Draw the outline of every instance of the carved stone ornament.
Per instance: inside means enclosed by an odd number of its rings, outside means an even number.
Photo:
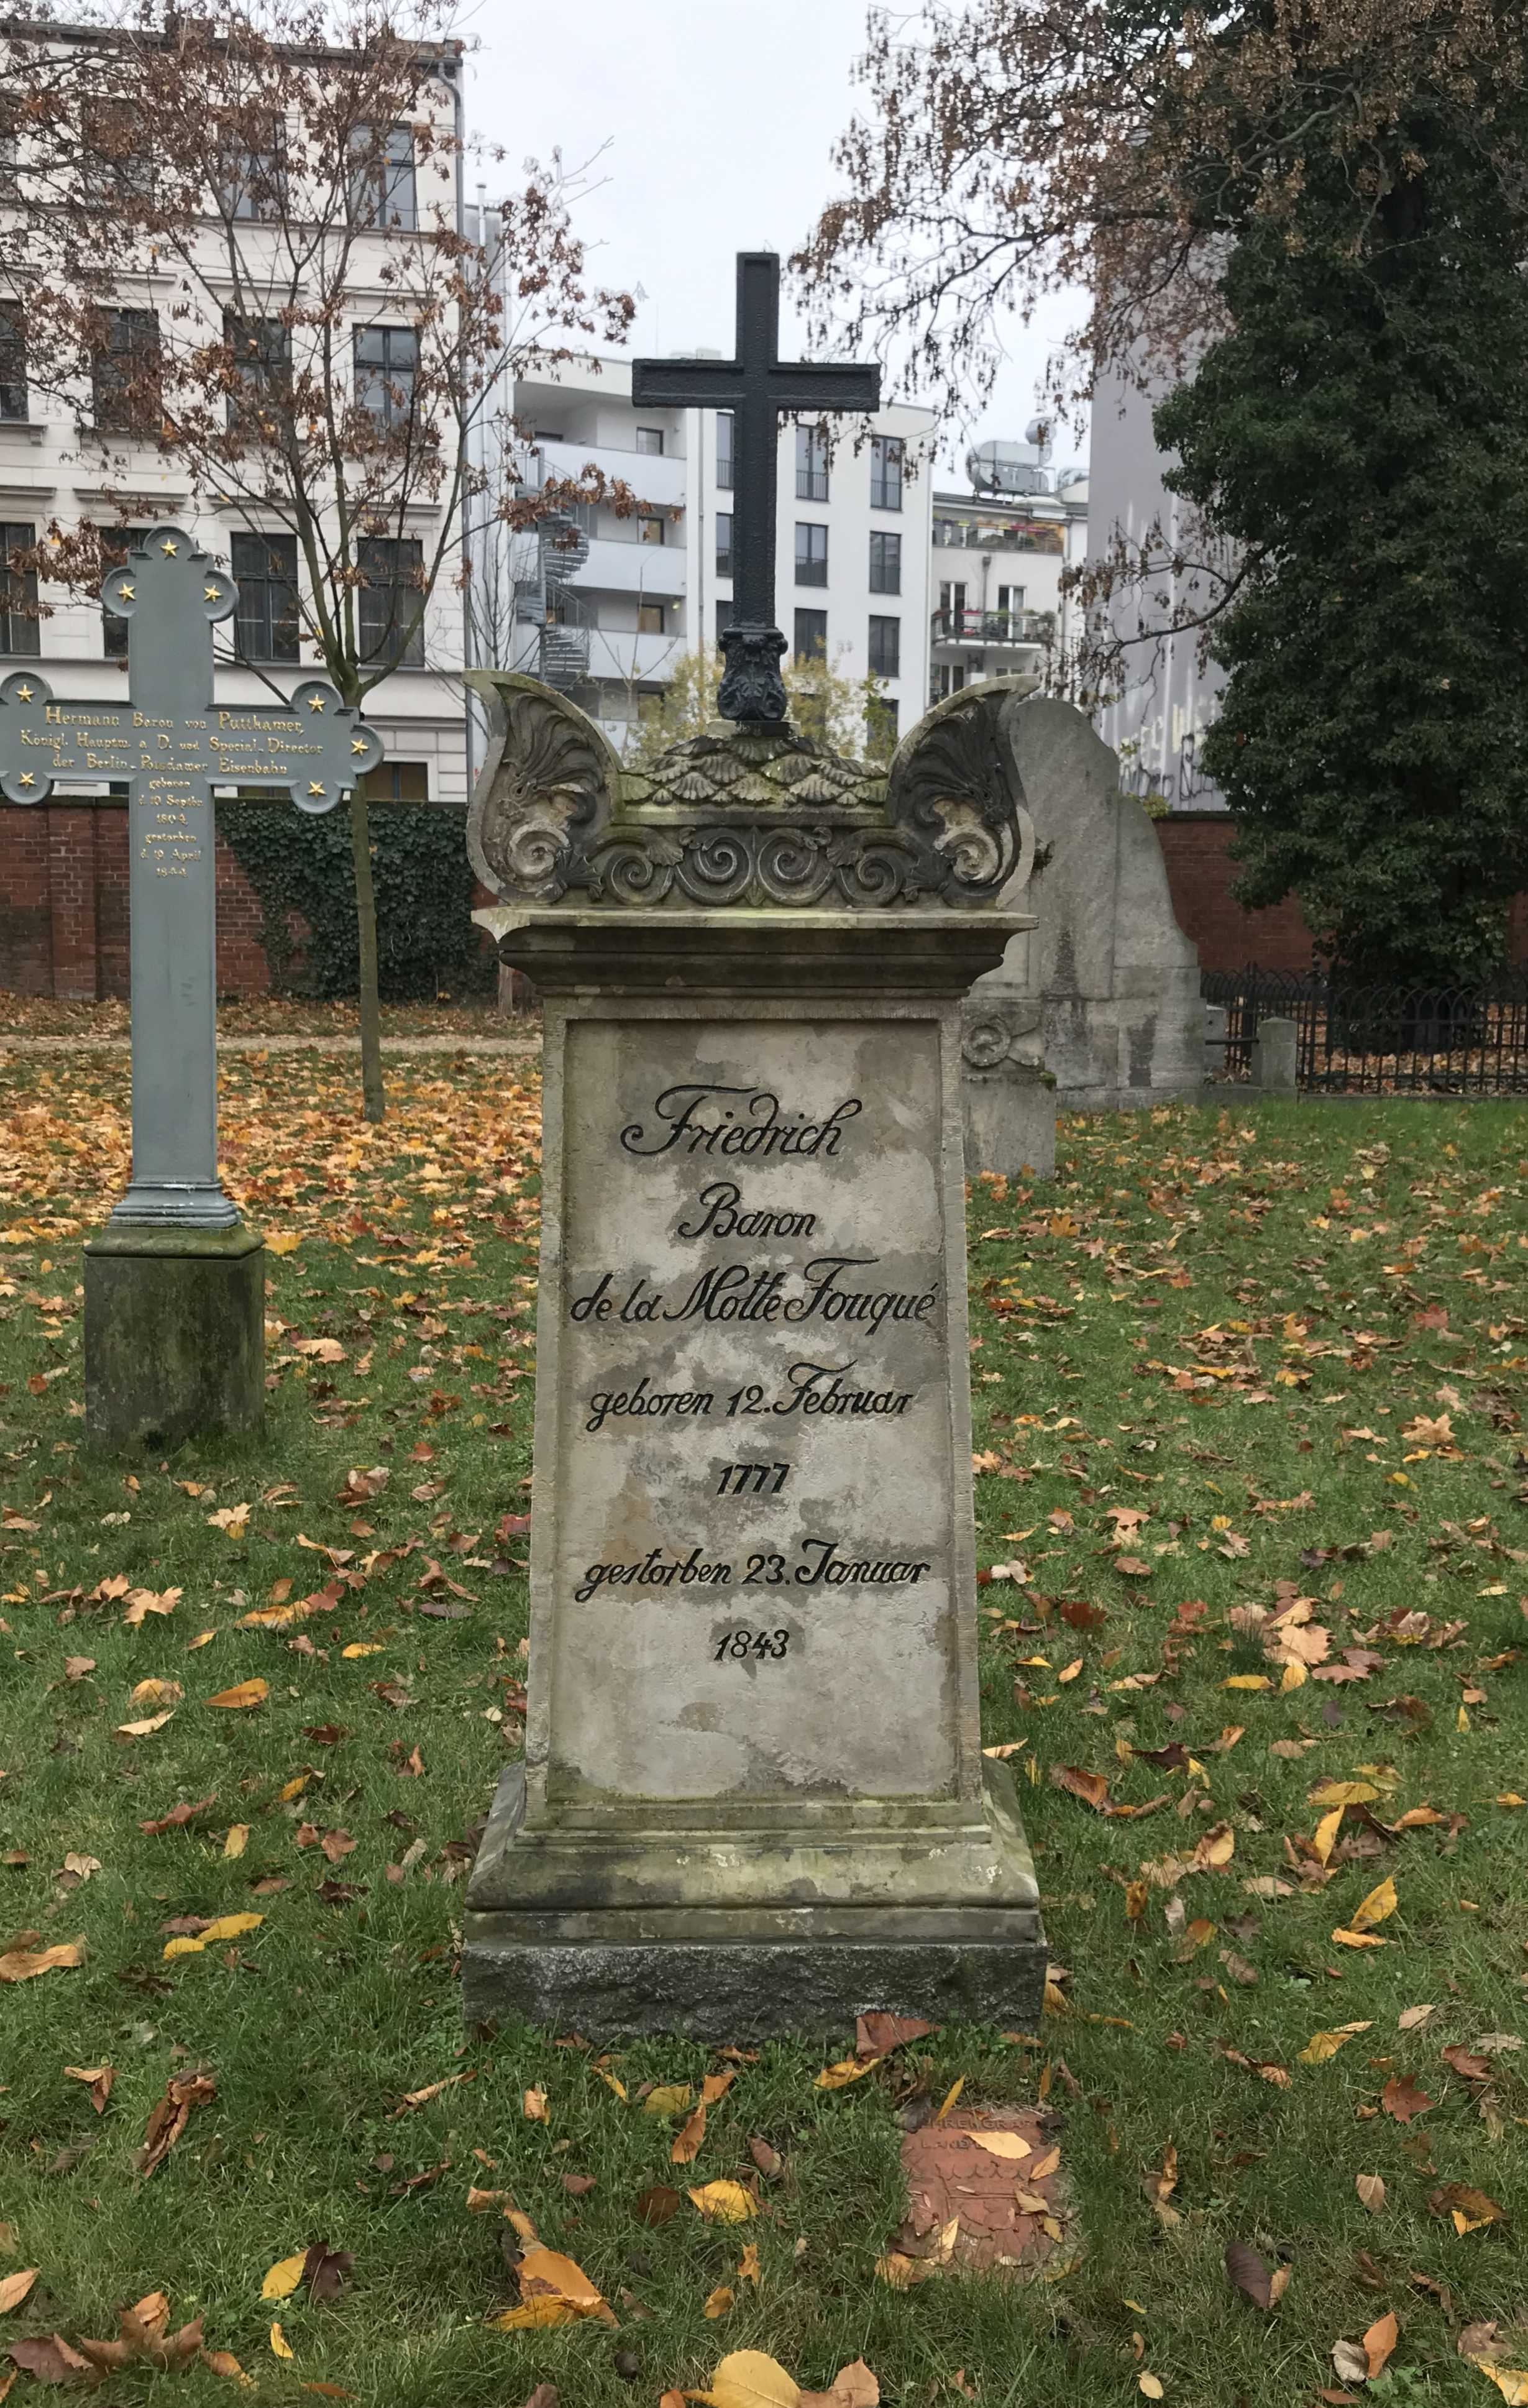
[[[992,904],[1011,880],[1027,881],[1035,839],[1008,738],[1007,718],[1036,686],[1033,678],[994,679],[941,701],[904,738],[889,766],[843,759],[786,723],[713,726],[672,748],[646,769],[626,769],[597,724],[562,694],[519,673],[472,671],[467,680],[491,707],[494,729],[468,816],[468,852],[481,882],[506,902],[552,905],[570,896],[580,907],[812,910],[950,909]]]
[[[1011,1058],[1038,1065],[1039,1054],[1036,1037],[1042,1014],[1039,1000],[1021,996],[998,998],[990,991],[981,991],[963,1006],[961,1046],[964,1060],[972,1070],[992,1071]],[[1024,1039],[1033,1040],[1026,1048]]]

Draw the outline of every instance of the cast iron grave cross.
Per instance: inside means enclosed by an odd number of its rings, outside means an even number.
[[[787,705],[778,662],[787,641],[775,624],[776,503],[778,418],[782,412],[872,411],[879,406],[880,369],[872,366],[779,362],[778,357],[779,264],[777,254],[743,252],[737,256],[735,358],[730,362],[641,360],[633,362],[632,398],[637,406],[725,409],[734,414],[734,622],[719,637],[726,663],[718,703],[721,715],[741,723],[771,723],[785,718]]]
[[[46,801],[55,779],[122,781],[128,784],[133,1160],[131,1184],[111,1215],[113,1225],[225,1230],[240,1219],[218,1175],[216,1132],[216,910],[212,785],[284,788],[301,810],[327,812],[381,759],[382,743],[325,682],[303,681],[286,704],[214,706],[212,624],[234,611],[236,583],[176,527],[156,528],[102,584],[105,607],[130,621],[128,702],[56,700],[42,677],[21,670],[0,683],[0,792],[16,804]]]

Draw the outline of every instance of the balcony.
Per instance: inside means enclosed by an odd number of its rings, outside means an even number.
[[[964,609],[935,612],[931,630],[934,646],[1016,649],[1040,647],[1055,639],[1055,613],[1041,610],[992,611]]]
[[[660,599],[680,596],[685,591],[686,559],[680,525],[669,525],[666,530],[669,540],[658,545],[638,540],[634,520],[631,539],[595,538],[589,539],[588,557],[570,580],[574,591],[600,590]]]
[[[685,498],[686,461],[681,457],[644,453],[568,440],[545,439],[534,446],[544,465],[545,477],[578,480],[591,464],[609,480],[625,481],[640,501],[682,509]]]
[[[1038,552],[1059,555],[1065,550],[1062,527],[1020,528],[978,525],[935,518],[932,525],[932,542],[935,548],[969,549],[980,552],[1006,551]]]
[[[588,673],[595,679],[636,682],[667,682],[686,649],[686,638],[680,632],[661,635],[595,628],[591,630]]]

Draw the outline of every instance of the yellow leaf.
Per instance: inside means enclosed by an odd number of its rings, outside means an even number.
[[[1035,2164],[1025,2169],[1025,2178],[1029,2181],[1037,2181],[1047,2179],[1058,2171],[1060,2164],[1060,2148],[1053,2148]]]
[[[1372,1802],[1379,1796],[1378,1789],[1367,1782],[1327,1780],[1314,1786],[1307,1794],[1309,1803],[1327,1808]]]
[[[237,1710],[255,1707],[264,1702],[269,1694],[268,1683],[261,1676],[238,1684],[207,1698],[206,1702],[209,1707]]]
[[[1492,2364],[1482,2358],[1475,2358],[1470,2361],[1499,2388],[1508,2408],[1528,2408],[1528,2371],[1515,2370]]]
[[[933,2120],[935,2127],[942,2124],[958,2100],[964,2088],[964,2075],[957,2078],[949,2090],[940,2107]]]
[[[138,1682],[130,1693],[130,1702],[136,1705],[157,1706],[173,1705],[180,1701],[183,1692],[180,1683],[154,1676]]]
[[[341,1651],[342,1657],[349,1661],[372,1656],[385,1651],[382,1642],[350,1642],[343,1647]]]
[[[0,2314],[9,2313],[24,2300],[36,2281],[39,2268],[21,2271],[0,2280]]]
[[[723,2358],[714,2372],[708,2391],[693,2396],[707,2403],[707,2408],[797,2408],[801,2394],[793,2379],[776,2360],[763,2352],[742,2351]]]
[[[164,1727],[172,1717],[174,1710],[170,1709],[152,1717],[125,1723],[117,1727],[117,1736],[135,1739],[151,1735]]]
[[[1376,1935],[1337,1927],[1331,1935],[1334,1942],[1346,1946],[1357,1948],[1385,1946],[1387,1942]]]
[[[1396,1910],[1398,1900],[1393,1877],[1388,1876],[1363,1899],[1352,1914],[1350,1928],[1363,1931],[1384,1920]]]
[[[273,2264],[264,2276],[261,2287],[261,2298],[267,2301],[280,2300],[290,2297],[295,2290],[302,2277],[307,2256],[305,2251]]]
[[[1149,2372],[1143,2372],[1137,2378],[1139,2391],[1147,2398],[1153,2401],[1161,2401],[1164,2396],[1164,2386],[1160,2379]]]
[[[1269,1676],[1258,1674],[1243,1674],[1229,1677],[1221,1685],[1230,1690],[1261,1692],[1270,1690],[1273,1684]]]
[[[1461,1733],[1468,1732],[1472,1727],[1470,1718],[1466,1709],[1462,1703],[1457,1710],[1456,1722],[1456,1730]]]
[[[1356,2034],[1373,2028],[1370,2022],[1362,2022],[1333,2029],[1317,2031],[1299,2053],[1298,2061],[1306,2064],[1316,2065],[1329,2060]]]
[[[195,1652],[209,1643],[218,1636],[216,1628],[207,1628],[198,1633],[187,1646],[187,1652]],[[232,2354],[224,2352],[214,2354],[221,2357],[228,2357]]]
[[[725,2222],[734,2223],[745,2221],[757,2214],[757,2203],[741,2183],[722,2178],[689,2190],[690,2199],[705,2216]]]
[[[1058,1684],[1068,1684],[1078,1678],[1083,1670],[1084,1658],[1076,1658],[1057,1673]]]
[[[1018,2160],[1027,2157],[1032,2154],[1031,2144],[1016,2132],[1001,2130],[988,2132],[973,2129],[968,2135],[969,2139],[994,2156],[1004,2159]]]
[[[565,2324],[579,2320],[579,2312],[566,2302],[550,2295],[544,2295],[523,2302],[519,2306],[489,2320],[493,2329],[503,2330],[535,2329]]]
[[[260,1927],[264,1918],[263,1914],[248,1912],[242,1912],[219,1918],[209,1925],[201,1937],[204,1945],[209,1945],[216,1942],[236,1938]]]
[[[823,2069],[815,2079],[814,2086],[821,2089],[833,2090],[845,2086],[860,2079],[873,2070],[882,2059],[878,2056],[863,2060],[845,2058]]]
[[[1327,1864],[1346,1811],[1344,1804],[1338,1804],[1321,1817],[1316,1828],[1312,1842],[1314,1853],[1322,1866]]]
[[[294,1777],[284,1784],[278,1794],[278,1803],[290,1802],[300,1796],[306,1787],[309,1775],[306,1772]]]
[[[1284,1664],[1279,1685],[1281,1693],[1287,1693],[1306,1684],[1308,1678],[1307,1669],[1302,1661],[1292,1660]],[[1147,2378],[1141,2377],[1141,2386],[1144,2390]]]
[[[615,2074],[603,2067],[595,2066],[594,2070],[612,2091],[623,2103],[628,2103],[628,2093],[624,2086]]]
[[[595,2315],[606,2306],[602,2294],[572,2258],[537,2244],[526,2250],[520,2261],[519,2273],[523,2292],[527,2286],[534,2292],[544,2287],[583,2314]]]
[[[1384,2208],[1386,2197],[1386,2186],[1382,2177],[1373,2174],[1360,2174],[1355,2177],[1355,2190],[1360,2200],[1371,2213],[1378,2214]]]
[[[279,1256],[285,1256],[296,1251],[303,1241],[299,1234],[288,1231],[266,1235],[264,1247],[268,1253]]]
[[[224,1858],[236,1858],[244,1854],[251,1828],[246,1824],[234,1824],[227,1831],[222,1852]]]
[[[288,2344],[279,2322],[273,2322],[269,2329],[269,2344],[274,2356],[284,2360],[294,2359],[294,2353]]]
[[[737,2272],[737,2279],[750,2281],[757,2285],[763,2280],[757,2244],[750,2243],[744,2245]]]
[[[549,2121],[548,2094],[544,2087],[537,2086],[525,2089],[522,2099],[522,2110],[525,2119],[545,2123]]]
[[[162,1952],[163,1960],[167,1960],[205,1951],[206,1942],[202,1937],[180,1935],[173,1938],[166,1942]]]
[[[724,2285],[714,2289],[707,2297],[703,2307],[703,2315],[707,2319],[715,2320],[726,2315],[735,2304],[735,2297],[732,2288]]]
[[[693,2091],[690,2085],[658,2086],[648,2094],[642,2104],[645,2114],[656,2116],[669,2116],[687,2112],[693,2102]]]

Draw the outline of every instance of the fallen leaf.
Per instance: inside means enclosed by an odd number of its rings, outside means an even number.
[[[723,2358],[714,2372],[708,2390],[693,2396],[707,2403],[707,2408],[799,2408],[801,2394],[793,2379],[774,2358],[762,2352],[742,2351]]]
[[[776,2179],[783,2170],[784,2159],[763,2136],[750,2136],[748,2145],[750,2155],[760,2172],[767,2179]]]
[[[1397,2316],[1391,2311],[1369,2328],[1363,2336],[1362,2345],[1365,2355],[1367,2374],[1371,2379],[1382,2373],[1397,2344],[1399,2329]]]
[[[244,1824],[236,1824],[230,1827],[226,1834],[222,1852],[224,1858],[237,1858],[244,1854],[250,1832],[250,1826]]]
[[[1507,2369],[1478,2358],[1472,2361],[1500,2390],[1508,2408],[1528,2408],[1528,2371]]]
[[[1400,2124],[1407,2124],[1418,2115],[1429,2111],[1436,2103],[1407,2078],[1392,2075],[1387,2081],[1381,2092],[1380,2102],[1383,2112]]]
[[[205,1703],[209,1707],[237,1710],[252,1708],[263,1703],[269,1695],[269,1684],[262,1677],[255,1677],[236,1684],[206,1699]]]
[[[272,2352],[278,2358],[290,2361],[294,2358],[295,2354],[287,2342],[279,2322],[273,2322],[269,2329],[269,2345]]]
[[[880,2393],[877,2378],[862,2358],[841,2369],[826,2393],[802,2393],[798,2395],[797,2408],[879,2408]]]
[[[108,2064],[93,2067],[65,2066],[64,2070],[66,2076],[86,2084],[91,2087],[92,2104],[98,2115],[104,2111],[116,2077],[116,2069]]]
[[[878,2057],[861,2060],[850,2057],[825,2068],[815,2077],[814,2087],[823,2090],[835,2090],[854,2083],[867,2074],[882,2060]]]
[[[1362,1900],[1351,1915],[1349,1928],[1362,1932],[1389,1917],[1396,1909],[1398,1900],[1393,1878],[1389,1875]]]
[[[36,2281],[39,2269],[35,2267],[0,2279],[0,2314],[9,2313],[24,2300]]]
[[[1060,1764],[1051,1764],[1049,1777],[1052,1784],[1076,1797],[1097,1812],[1108,1799],[1108,1783],[1104,1776],[1080,1768]]]
[[[163,2096],[150,2114],[143,2144],[135,2160],[135,2170],[143,2177],[150,2176],[179,2138],[193,2109],[217,2098],[216,2084],[210,2076],[195,2071],[170,2077]]]
[[[517,2268],[521,2287],[521,2306],[491,2320],[496,2329],[534,2329],[543,2324],[566,2320],[566,2316],[592,2317],[612,2327],[617,2320],[600,2293],[572,2258],[537,2244],[524,2251]],[[547,2315],[549,2309],[565,2311],[565,2315]]]
[[[0,1982],[14,1983],[35,1978],[53,1971],[77,1968],[83,1960],[86,1952],[83,1940],[69,1943],[59,1943],[33,1952],[25,1948],[15,1948],[0,1956]]]
[[[353,2270],[353,2257],[350,2251],[331,2251],[326,2243],[320,2242],[311,2245],[306,2254],[302,2277],[309,2300],[321,2302],[337,2298]]]
[[[704,2100],[688,2118],[673,2141],[670,2151],[671,2161],[677,2164],[690,2163],[697,2156],[705,2137],[707,2110]]]
[[[1333,2029],[1317,2031],[1299,2053],[1298,2061],[1306,2064],[1316,2065],[1329,2060],[1354,2036],[1372,2028],[1372,2022],[1360,2022]]]
[[[656,2086],[642,2101],[643,2113],[650,2115],[667,2117],[685,2113],[690,2109],[693,2099],[693,2086],[685,2085]]]
[[[730,2312],[735,2303],[735,2290],[725,2285],[713,2289],[703,2304],[703,2315],[709,2320],[719,2319]]]
[[[1017,2161],[1032,2156],[1031,2144],[1019,2133],[1007,2130],[986,2131],[973,2128],[966,2137],[993,2156],[1003,2159]]]
[[[302,2252],[280,2260],[272,2265],[263,2279],[260,2297],[265,2301],[277,2301],[292,2297],[301,2282],[307,2253]]]
[[[1267,2312],[1277,2303],[1288,2283],[1290,2271],[1287,2267],[1271,2269],[1249,2243],[1234,2239],[1225,2247],[1225,2264],[1228,2276],[1234,2286],[1261,2310]]]
[[[89,2360],[75,2350],[57,2332],[49,2336],[17,2342],[8,2345],[7,2353],[16,2365],[42,2383],[64,2384],[89,2377],[92,2370]]]
[[[678,2192],[666,2185],[651,2186],[640,2193],[635,2202],[635,2211],[639,2222],[650,2229],[654,2229],[669,2221],[678,2212],[682,2202]]]
[[[750,2193],[740,2184],[732,2180],[721,2179],[690,2190],[688,2196],[706,2217],[730,2223],[745,2221],[758,2214],[757,2203]]]
[[[1334,2369],[1340,2381],[1346,2383],[1362,2383],[1367,2380],[1367,2355],[1362,2346],[1344,2340],[1340,2340],[1334,2344],[1331,2354]]]
[[[1142,2395],[1150,2400],[1159,2401],[1164,2398],[1164,2386],[1160,2379],[1149,2372],[1142,2372],[1137,2378],[1137,2386]]]
[[[164,1727],[173,1716],[174,1710],[170,1709],[151,1717],[128,1722],[115,1727],[117,1736],[129,1739],[137,1739],[152,1735]]]
[[[1437,2011],[1434,2004],[1417,2004],[1403,2010],[1397,2019],[1398,2029],[1410,2030],[1422,2025]]]
[[[934,2031],[935,2027],[923,2019],[874,2011],[858,2015],[856,2026],[855,2056],[881,2057]]]
[[[522,2100],[522,2110],[525,2119],[544,2123],[549,2121],[549,2096],[544,2087],[535,2086],[524,2090]]]
[[[1355,2188],[1360,2200],[1371,2213],[1378,2214],[1383,2210],[1386,2198],[1386,2187],[1383,2178],[1376,2174],[1364,2174],[1355,2176]]]

